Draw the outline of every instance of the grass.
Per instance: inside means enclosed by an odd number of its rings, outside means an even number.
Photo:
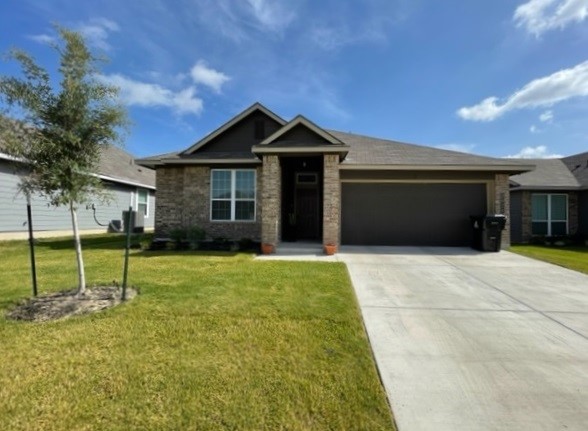
[[[15,301],[31,295],[27,242],[0,242],[0,430],[182,430],[394,430],[392,418],[374,365],[345,267],[337,263],[259,262],[248,254],[188,252],[132,252],[129,281],[140,288],[141,294],[131,302],[97,314],[40,324],[7,321],[2,315]],[[75,260],[70,240],[44,240],[36,247],[40,292],[48,292],[76,286]],[[99,237],[84,240],[87,281],[98,284],[122,279],[122,239]]]
[[[588,247],[584,246],[572,246],[560,247],[537,245],[513,245],[509,250],[516,253],[562,266],[570,269],[588,274]]]

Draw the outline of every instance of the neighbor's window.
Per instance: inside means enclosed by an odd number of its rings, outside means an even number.
[[[255,186],[256,174],[255,170],[238,170],[216,169],[211,171],[211,220],[216,221],[255,221],[255,196],[256,190]]]
[[[532,235],[544,235],[551,236],[566,235],[568,228],[567,194],[532,194]]]
[[[138,189],[137,192],[137,211],[143,213],[145,217],[148,217],[148,208],[149,194],[148,190],[144,189]]]

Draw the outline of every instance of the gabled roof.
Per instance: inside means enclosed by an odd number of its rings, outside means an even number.
[[[258,102],[256,102],[236,116],[203,138],[187,149],[179,153],[181,155],[190,155],[200,148],[232,127],[256,111],[260,111],[262,112],[283,126],[286,124],[286,121],[268,109]]]
[[[334,136],[303,116],[298,114],[297,116],[274,133],[262,141],[259,145],[268,145],[274,142],[298,125],[302,125],[309,130],[327,141],[331,144],[336,145],[344,145],[341,141]]]
[[[521,189],[532,190],[571,190],[579,188],[579,183],[561,159],[517,159],[522,162],[524,161],[533,163],[537,168],[532,171],[510,177],[511,186],[513,190]]]
[[[418,145],[376,138],[331,130],[328,132],[350,147],[347,157],[341,165],[341,169],[388,169],[405,170],[409,169],[416,170],[485,170],[511,172],[522,172],[531,170],[535,167],[531,163],[510,159],[494,158]]]
[[[294,154],[325,153],[337,153],[342,158],[346,157],[349,147],[331,134],[303,116],[299,115],[264,140],[259,144],[253,146],[252,152],[257,155],[268,153],[276,153],[283,154],[290,153]],[[320,144],[294,141],[285,141],[280,139],[297,127],[303,127],[318,137],[326,142]]]
[[[582,189],[588,189],[588,152],[582,153],[566,157],[562,159],[562,162],[565,163],[568,168],[574,176]]]

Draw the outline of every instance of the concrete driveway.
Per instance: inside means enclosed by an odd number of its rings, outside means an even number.
[[[507,252],[483,253],[459,248],[380,247],[343,247],[337,257],[346,263],[354,285],[377,364],[400,431],[447,430],[588,430],[588,276]]]

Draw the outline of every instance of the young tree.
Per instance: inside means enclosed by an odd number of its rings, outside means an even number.
[[[20,50],[11,50],[9,57],[21,64],[22,77],[0,77],[0,97],[10,109],[0,120],[0,138],[11,154],[26,163],[27,171],[21,182],[21,189],[29,195],[36,194],[45,197],[55,206],[66,206],[70,211],[74,238],[78,272],[78,295],[83,295],[86,287],[84,267],[77,217],[77,210],[80,205],[101,194],[101,182],[96,176],[102,148],[119,140],[121,128],[127,124],[126,110],[117,102],[118,89],[97,80],[99,60],[91,54],[80,34],[57,26],[61,42],[53,46],[59,55],[61,80],[57,91],[52,88],[49,73],[37,64],[31,56]]]

